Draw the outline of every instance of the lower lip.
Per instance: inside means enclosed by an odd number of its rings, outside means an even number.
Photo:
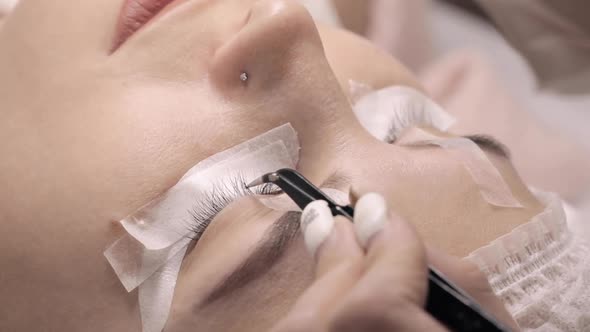
[[[136,32],[165,9],[169,9],[174,5],[187,0],[126,0],[120,14],[117,26],[113,49],[117,49],[119,47]]]

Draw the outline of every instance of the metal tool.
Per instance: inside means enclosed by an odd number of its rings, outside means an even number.
[[[453,331],[464,331],[469,332],[474,331],[511,331],[506,326],[498,321],[491,315],[485,311],[464,291],[451,282],[441,273],[429,265],[429,273],[428,277],[429,287],[425,309],[436,319]],[[250,188],[269,183],[276,185],[298,205],[302,210],[310,203],[316,200],[323,200],[327,202],[334,216],[341,215],[353,221],[354,211],[353,207],[340,205],[336,203],[308,180],[296,171],[292,169],[282,169],[275,172],[266,174],[250,183],[247,187]]]
[[[323,200],[327,202],[334,216],[339,215],[343,216],[352,221],[354,210],[351,206],[341,206],[336,203],[308,180],[296,171],[291,169],[282,169],[278,171],[264,175],[246,186],[250,188],[269,183],[276,185],[296,203],[302,210],[310,203],[316,200]]]

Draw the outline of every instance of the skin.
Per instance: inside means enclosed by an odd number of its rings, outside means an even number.
[[[360,35],[364,35],[369,25],[369,14],[373,1],[371,0],[362,1],[348,0],[332,0],[332,4],[338,13],[341,23],[346,29],[354,32]]]
[[[478,188],[459,162],[437,148],[411,148],[377,142],[356,121],[343,88],[349,79],[362,80],[376,87],[394,84],[416,85],[406,70],[356,37],[326,30],[320,34],[305,9],[289,1],[189,1],[151,23],[112,53],[111,45],[122,0],[87,2],[24,0],[0,30],[0,163],[0,330],[35,330],[42,326],[49,331],[138,331],[141,327],[136,293],[127,294],[101,253],[125,232],[116,223],[173,186],[192,165],[209,156],[289,121],[298,132],[302,147],[299,170],[317,184],[337,173],[347,179],[341,189],[366,188],[382,194],[396,213],[412,223],[429,246],[461,256],[525,222],[542,208],[519,179],[508,160],[489,154],[524,209],[498,209],[482,201]],[[261,277],[212,303],[203,304],[208,291],[240,262],[277,216],[250,197],[234,202],[217,217],[183,262],[166,331],[225,330],[258,331],[268,329],[283,318],[314,278],[314,263],[299,237],[282,258]],[[341,56],[347,52],[366,58],[374,77],[366,77],[367,66],[356,64]],[[238,78],[243,69],[251,76],[246,86]]]
[[[325,237],[317,249],[309,248],[315,263],[314,281],[299,298],[289,313],[277,325],[272,331],[448,331],[445,327],[423,311],[427,293],[427,262],[441,268],[441,272],[459,282],[464,289],[469,289],[474,298],[514,330],[518,329],[491,290],[485,279],[479,277],[462,261],[426,248],[412,226],[387,208],[386,200],[376,193],[363,195],[355,206],[354,224],[341,217],[333,218],[327,204],[317,201],[307,206],[302,214],[304,238],[318,236],[313,230],[314,223],[333,228]]]

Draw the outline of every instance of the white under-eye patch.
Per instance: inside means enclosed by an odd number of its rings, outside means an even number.
[[[390,143],[396,142],[405,129],[416,127],[430,127],[445,132],[455,123],[455,119],[432,100],[421,93],[409,87],[394,86],[371,92],[370,87],[351,80],[350,87],[354,102],[353,109],[356,116],[365,129],[378,139]]]
[[[5,15],[9,14],[16,5],[18,2],[18,0],[0,0],[0,18]]]
[[[186,173],[177,184],[160,197],[151,202],[132,215],[120,221],[128,234],[115,242],[104,254],[127,291],[139,288],[139,300],[143,332],[159,332],[163,329],[169,314],[177,278],[183,258],[192,239],[190,221],[198,202],[204,200],[221,184],[228,183],[237,177],[248,182],[264,174],[282,168],[295,168],[298,159],[299,149],[298,137],[291,125],[286,124],[228,150],[224,151],[202,161]]]

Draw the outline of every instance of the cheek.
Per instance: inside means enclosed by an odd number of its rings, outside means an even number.
[[[84,109],[77,114],[66,118],[60,125],[62,131],[52,135],[59,137],[66,154],[63,159],[70,159],[71,163],[64,165],[64,171],[76,164],[82,176],[93,184],[97,184],[103,193],[119,199],[111,205],[103,202],[105,208],[111,207],[120,217],[124,217],[171,186],[191,167],[197,162],[215,151],[218,133],[211,124],[216,122],[217,113],[211,104],[207,104],[205,98],[182,93],[182,88],[173,93],[168,89],[156,88],[134,89],[122,99],[107,95],[103,98],[95,96],[96,103]],[[79,138],[68,142],[68,138]],[[88,189],[97,188],[89,184]]]
[[[64,150],[64,171],[74,166],[79,168],[86,181],[90,180],[110,202],[103,201],[102,206],[111,210],[120,218],[125,217],[175,184],[186,171],[203,159],[251,137],[252,132],[247,130],[237,136],[240,126],[231,115],[236,109],[216,97],[215,93],[202,86],[130,81],[131,88],[115,90],[111,87],[121,87],[122,82],[109,82],[106,89],[93,92],[86,100],[80,100],[75,110],[69,110],[69,116],[63,116],[58,131],[50,134],[59,137]],[[85,164],[80,166],[80,159]],[[86,190],[93,190],[93,185]],[[88,99],[93,103],[88,105]]]

